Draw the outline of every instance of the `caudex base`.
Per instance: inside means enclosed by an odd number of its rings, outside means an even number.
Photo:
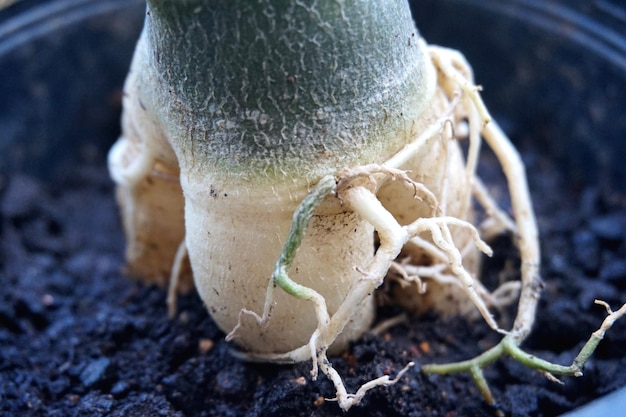
[[[536,226],[526,185],[523,166],[518,155],[506,137],[490,118],[475,86],[456,68],[464,68],[464,62],[456,52],[432,47],[431,54],[445,85],[452,86],[451,96],[466,95],[478,115],[482,128],[481,132],[500,160],[508,181],[516,217],[514,224],[487,198],[481,194],[487,212],[500,219],[503,227],[514,225],[522,258],[522,276],[519,311],[512,331],[506,331],[498,327],[481,296],[474,287],[475,281],[463,267],[461,254],[452,240],[449,227],[464,227],[471,233],[475,246],[489,256],[492,250],[481,238],[477,229],[471,223],[443,215],[419,219],[402,227],[376,198],[376,191],[386,180],[403,181],[413,190],[416,198],[434,198],[427,190],[395,167],[412,151],[411,144],[383,165],[367,165],[345,170],[337,175],[323,178],[302,202],[294,215],[291,231],[269,283],[264,311],[260,315],[244,309],[240,314],[254,316],[262,327],[271,317],[273,291],[278,287],[295,297],[313,302],[319,324],[308,345],[284,354],[261,355],[241,354],[245,359],[282,362],[298,362],[310,357],[313,363],[311,374],[315,380],[319,368],[333,383],[337,391],[335,399],[343,410],[347,410],[360,401],[369,389],[396,383],[415,363],[409,362],[394,378],[383,376],[364,384],[353,394],[348,393],[339,374],[334,370],[326,355],[328,347],[337,336],[351,315],[350,306],[357,304],[383,283],[384,278],[402,249],[413,237],[426,233],[430,234],[435,245],[446,254],[449,270],[465,287],[466,293],[491,327],[505,336],[498,344],[475,358],[455,363],[422,365],[420,371],[431,374],[470,373],[487,403],[495,407],[496,403],[483,372],[484,368],[499,359],[508,356],[530,368],[535,369],[552,381],[560,382],[555,375],[582,376],[583,367],[613,323],[626,314],[626,303],[615,312],[603,301],[595,301],[607,309],[608,315],[598,330],[593,333],[571,365],[567,366],[551,363],[526,352],[520,346],[532,327],[541,284],[538,272],[539,256]],[[353,286],[340,309],[333,316],[329,315],[324,299],[318,293],[291,280],[288,274],[293,259],[316,207],[328,196],[333,196],[373,225],[379,236],[380,244],[372,263],[361,271],[363,278]],[[432,126],[433,132],[424,132],[424,136],[443,130],[448,120],[443,118]],[[234,338],[239,327],[235,327],[226,338]]]
[[[305,339],[287,343],[289,349],[264,348],[240,353],[241,357],[250,360],[288,363],[312,360],[311,376],[315,380],[320,370],[334,383],[337,403],[344,411],[358,403],[371,388],[396,383],[414,364],[409,362],[394,378],[383,376],[363,384],[354,394],[348,393],[341,377],[328,360],[328,352],[363,306],[392,270],[411,282],[430,283],[453,289],[459,302],[473,306],[493,330],[505,336],[499,344],[475,358],[460,363],[422,366],[421,371],[428,373],[470,372],[488,403],[495,403],[483,374],[483,368],[503,356],[509,356],[555,380],[554,374],[580,376],[583,365],[611,325],[626,313],[626,305],[608,315],[599,330],[594,333],[572,365],[564,366],[549,363],[524,352],[520,346],[533,327],[541,285],[539,272],[540,254],[537,228],[526,180],[524,165],[519,155],[505,135],[491,118],[472,79],[471,69],[459,52],[441,48],[424,46],[432,63],[424,66],[434,72],[435,96],[444,110],[394,155],[381,163],[357,165],[322,177],[295,209],[287,238],[265,287],[263,307],[236,307],[236,313],[228,312],[218,324],[228,331],[227,339],[240,342],[250,329],[258,333],[248,340],[261,340],[265,329],[277,322],[278,297],[312,304],[314,313],[314,328],[310,334],[305,328]],[[369,226],[363,229],[373,241],[373,229],[377,232],[379,246],[371,257],[371,247],[365,250],[364,265],[348,265],[339,275],[351,274],[356,277],[339,303],[330,309],[328,296],[294,278],[298,268],[292,268],[307,234],[307,228],[321,206],[329,201],[345,213],[350,213]],[[511,330],[501,329],[489,309],[510,301],[511,297],[499,297],[500,292],[489,293],[476,278],[476,269],[469,265],[470,254],[480,252],[490,255],[492,251],[483,238],[507,229],[515,236],[521,257],[521,281],[516,285],[506,284],[508,289],[519,291],[518,311]],[[159,137],[160,151],[144,153],[134,165],[123,159],[130,156],[125,141],[111,153],[112,171],[120,184],[127,183],[130,189],[142,179],[145,173],[152,172],[155,155],[176,165],[185,148],[172,151],[172,138]],[[476,174],[480,146],[483,139],[499,160],[507,181],[514,220],[501,210],[488,194]],[[174,259],[168,299],[170,314],[175,314],[176,294],[187,257],[198,260],[205,252],[187,243],[206,239],[204,234],[188,226]],[[399,190],[424,203],[429,213],[400,221],[399,216],[381,196],[388,184],[402,184]],[[420,172],[410,172],[420,164],[414,157],[421,154],[426,161],[433,155],[421,153],[436,143],[444,161],[436,166],[441,179],[437,193],[420,178]],[[193,192],[208,194],[206,201],[214,202],[214,189],[206,190],[203,180],[193,184],[188,173],[192,169],[181,164],[180,178],[185,198],[193,198]],[[430,262],[424,265],[404,265],[396,260],[404,250],[419,253]],[[451,212],[449,193],[454,186],[463,189],[459,214]],[[456,140],[465,135],[469,140],[463,164],[452,163],[461,153]],[[478,226],[473,225],[471,213],[475,204],[481,207],[487,220]],[[195,208],[185,201],[186,222],[195,214],[212,212],[208,207]],[[139,149],[148,148],[150,144],[139,141],[133,145]],[[215,289],[210,282],[205,289],[210,297]],[[210,281],[213,270],[207,269],[206,279]],[[145,108],[134,109],[145,117]],[[205,218],[203,226],[212,223]],[[196,154],[191,152],[193,163]]]

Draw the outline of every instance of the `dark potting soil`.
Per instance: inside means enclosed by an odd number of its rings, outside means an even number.
[[[361,404],[344,414],[332,400],[334,389],[324,376],[312,382],[309,362],[291,366],[244,363],[231,355],[223,333],[215,326],[195,293],[181,297],[177,319],[167,319],[164,290],[130,281],[120,272],[123,264],[123,240],[111,185],[104,163],[86,164],[76,169],[75,178],[50,186],[19,174],[1,179],[0,321],[0,416],[409,416],[493,416],[495,411],[483,402],[469,375],[427,376],[419,372],[419,364],[454,361],[473,357],[496,343],[500,337],[479,321],[471,323],[461,318],[442,320],[430,316],[401,323],[377,336],[369,335],[354,344],[348,354],[331,360],[351,391],[367,380],[387,374],[393,375],[411,360],[418,363],[394,386],[375,389],[366,395]],[[551,361],[569,365],[588,336],[598,327],[606,313],[592,301],[599,297],[617,309],[626,299],[626,197],[598,188],[574,189],[550,162],[529,150],[524,151],[541,231],[545,287],[534,331],[524,346],[534,354]],[[486,376],[502,411],[511,416],[556,416],[626,384],[626,319],[610,330],[580,378],[564,378],[561,386],[507,358],[487,367]],[[488,282],[514,272],[519,259],[509,239],[503,237],[493,244],[497,256],[485,262],[484,279]],[[380,307],[379,315],[382,320],[400,313],[396,308]]]

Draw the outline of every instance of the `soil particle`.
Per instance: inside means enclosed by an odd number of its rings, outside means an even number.
[[[368,335],[353,345],[349,353],[331,360],[351,391],[364,382],[382,375],[394,375],[412,360],[417,364],[395,385],[371,391],[359,406],[343,414],[332,400],[334,389],[324,376],[312,382],[309,362],[288,366],[244,363],[231,355],[232,345],[227,344],[195,293],[180,297],[178,317],[168,320],[163,289],[133,283],[121,274],[124,248],[113,191],[103,164],[77,168],[74,180],[51,185],[16,174],[0,182],[0,232],[0,415],[5,416],[278,416],[494,416],[494,410],[484,404],[469,375],[425,375],[419,372],[419,364],[467,359],[494,345],[500,339],[481,322],[469,322],[459,317],[442,320],[432,315],[406,321],[378,336]],[[527,158],[542,237],[544,290],[534,331],[525,345],[530,352],[545,359],[569,365],[588,336],[599,326],[606,312],[592,301],[599,297],[615,308],[626,301],[626,221],[624,199],[597,189],[570,189],[557,170],[544,162],[533,166],[533,158]],[[500,360],[485,371],[500,409],[509,416],[555,416],[626,385],[626,321],[615,324],[587,366],[583,378],[563,378],[564,385],[555,384],[509,359]],[[508,237],[493,242],[497,257],[485,263],[484,277],[489,286],[497,281],[505,269],[520,262]],[[399,309],[381,305],[378,316],[381,320],[400,314]],[[501,314],[505,324],[513,315],[513,310]]]
[[[85,367],[80,374],[79,378],[83,386],[87,388],[93,388],[97,385],[102,383],[108,370],[109,370],[111,366],[111,362],[107,357],[103,357],[94,360],[88,363]]]

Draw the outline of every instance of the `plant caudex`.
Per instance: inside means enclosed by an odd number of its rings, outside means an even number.
[[[373,292],[389,274],[404,280],[395,300],[417,312],[432,308],[444,314],[477,312],[516,347],[531,330],[540,286],[537,232],[521,159],[487,112],[473,83],[470,67],[458,52],[429,46],[416,33],[407,4],[399,1],[187,1],[149,0],[146,19],[125,87],[122,135],[109,154],[110,171],[116,183],[127,240],[128,272],[144,280],[165,284],[171,275],[170,308],[178,288],[189,288],[191,271],[196,288],[216,322],[243,351],[247,359],[283,362],[313,360],[312,377],[320,370],[334,382],[340,407],[347,410],[371,388],[395,382],[386,376],[363,385],[355,394],[349,394],[327,358],[327,352],[339,352],[370,328],[374,313]],[[517,236],[522,259],[521,285],[507,284],[505,290],[488,293],[477,280],[479,251],[491,253],[473,225],[475,200],[479,202],[488,217],[479,230],[488,234],[509,228]],[[475,174],[482,135],[501,162],[510,190],[515,223],[494,205]],[[500,329],[488,310],[505,302],[520,288],[519,314],[510,333]],[[467,152],[463,153],[457,139],[468,136]]]

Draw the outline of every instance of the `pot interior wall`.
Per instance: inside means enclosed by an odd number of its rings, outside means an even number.
[[[71,173],[73,164],[80,160],[104,158],[107,149],[118,135],[122,85],[142,23],[145,6],[142,0],[81,0],[35,1],[22,0],[0,13],[0,172],[20,172],[46,179],[57,179]]]
[[[626,94],[626,9],[616,1],[588,1],[476,0],[414,0],[412,4],[415,19],[422,34],[428,42],[458,49],[464,53],[474,69],[477,83],[484,87],[483,95],[494,116],[519,146],[529,143],[561,164],[575,187],[599,182],[614,189],[626,190],[626,144],[623,133],[626,128],[624,109]]]
[[[524,0],[490,1],[466,0],[413,0],[411,4],[416,22],[423,36],[431,43],[452,47],[463,51],[474,68],[477,82],[484,87],[484,96],[495,117],[519,146],[529,143],[561,164],[573,183],[581,186],[599,182],[613,188],[626,189],[626,148],[622,132],[626,131],[626,118],[622,115],[626,93],[626,44],[624,10],[609,2],[544,2]],[[121,87],[143,19],[144,5],[141,0],[81,0],[31,1],[25,0],[0,13],[0,171],[19,171],[46,178],[67,173],[77,158],[101,158],[117,135]]]

